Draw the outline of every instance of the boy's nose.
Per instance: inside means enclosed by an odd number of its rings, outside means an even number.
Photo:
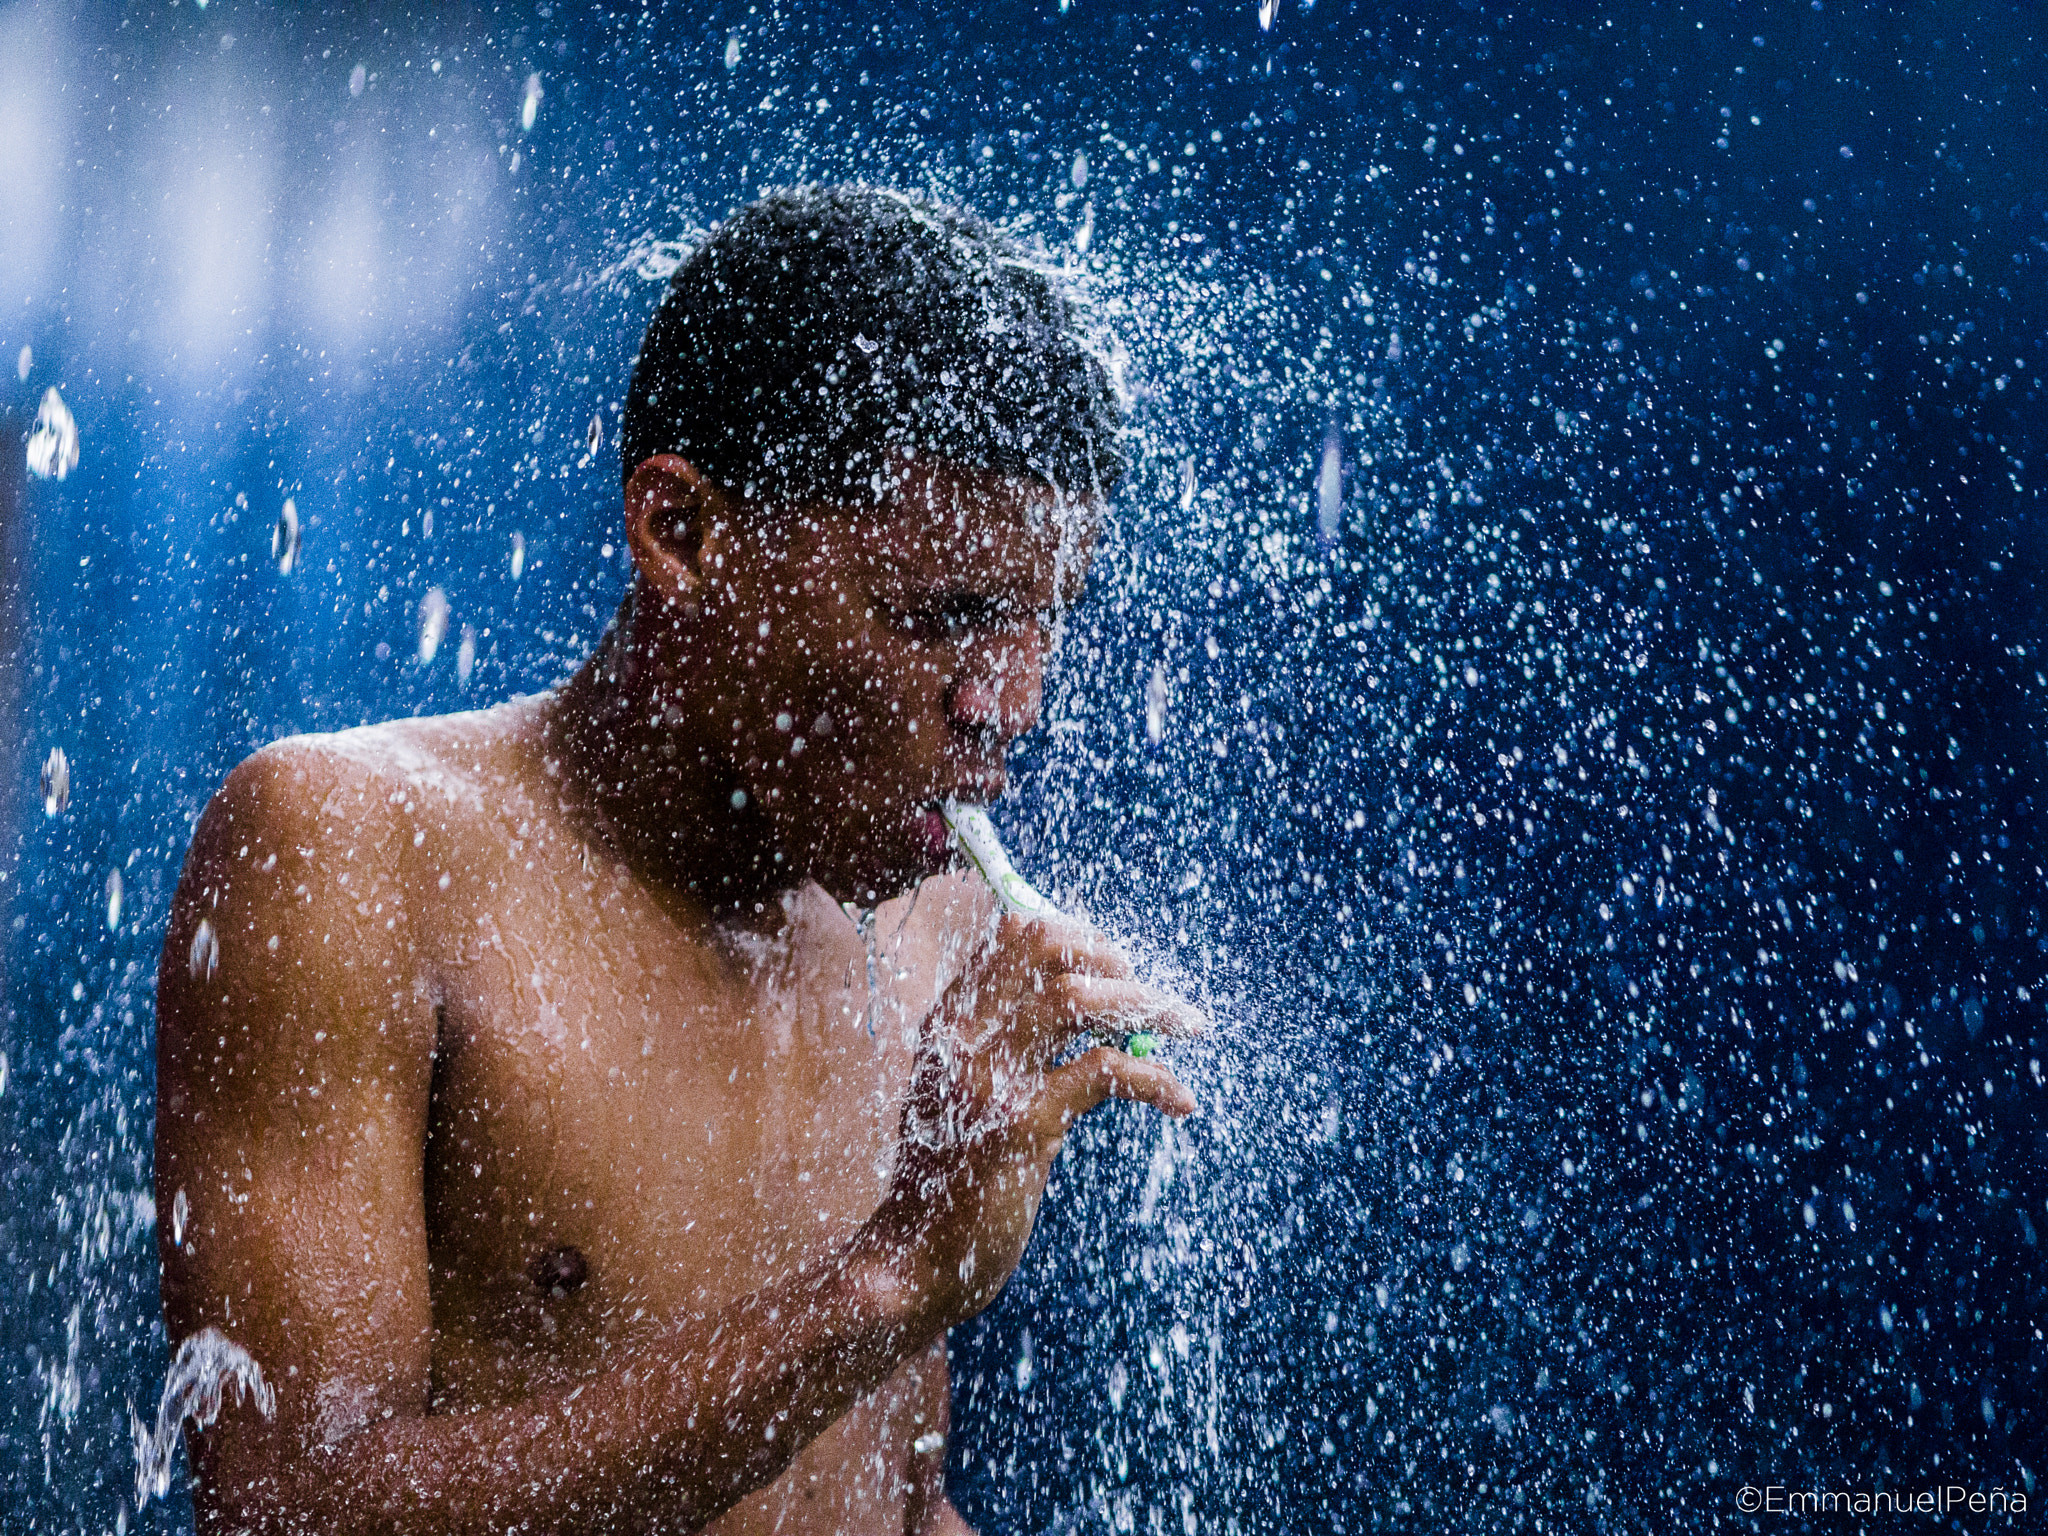
[[[1029,631],[969,649],[947,691],[946,708],[950,723],[964,734],[998,738],[1004,744],[1035,726],[1041,705],[1045,640],[1035,625]]]

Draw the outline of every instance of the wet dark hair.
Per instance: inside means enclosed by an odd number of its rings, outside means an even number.
[[[1092,326],[1085,300],[1061,274],[970,213],[891,190],[846,184],[774,191],[725,220],[676,270],[644,337],[621,427],[622,478],[653,454],[676,452],[715,480],[755,499],[866,500],[888,482],[883,466],[914,455],[1038,478],[1071,495],[1106,495],[1126,467],[1118,445],[1123,402],[1112,352]]]

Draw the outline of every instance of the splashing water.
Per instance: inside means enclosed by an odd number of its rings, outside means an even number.
[[[1343,489],[1342,480],[1343,460],[1342,437],[1336,421],[1332,420],[1325,433],[1317,485],[1317,523],[1320,542],[1325,549],[1334,543],[1340,528],[1343,506]]]
[[[533,128],[543,93],[541,77],[537,72],[529,75],[524,85],[520,116],[521,131],[529,131]]]
[[[1089,175],[1089,161],[1085,151],[1077,151],[1072,162],[1070,173],[1070,180],[1073,187],[1078,190],[1086,186]]]
[[[876,1021],[881,994],[878,974],[879,954],[876,932],[878,910],[871,907],[858,912],[856,928],[864,946],[866,969],[867,999],[864,1020],[868,1036],[873,1037],[876,1033]]]
[[[290,575],[296,566],[300,547],[300,526],[294,499],[286,498],[272,532],[271,557],[281,575]]]
[[[109,930],[118,930],[122,913],[124,892],[124,881],[119,868],[109,871],[105,884],[106,925]]]
[[[232,1384],[239,1400],[252,1402],[267,1420],[275,1416],[275,1396],[256,1360],[216,1328],[208,1327],[181,1342],[165,1379],[153,1427],[144,1424],[130,1406],[130,1424],[136,1464],[136,1496],[138,1511],[152,1499],[166,1496],[169,1490],[172,1465],[186,1420],[202,1429],[216,1422],[224,1405],[224,1388]]]
[[[32,347],[25,344],[20,350],[17,361],[17,374],[19,379],[25,381],[32,367],[33,359]]]
[[[79,435],[76,421],[56,387],[52,386],[43,395],[34,428],[27,442],[26,459],[28,470],[38,478],[64,480],[79,461]]]
[[[53,747],[47,757],[41,770],[40,785],[43,807],[46,817],[54,818],[66,812],[70,802],[70,773],[68,757],[62,747]]]
[[[277,207],[237,279],[254,321],[329,352],[300,378],[218,345],[199,390],[249,405],[187,424],[188,449],[151,466],[158,420],[111,383],[231,333],[203,315],[169,333],[74,284],[64,337],[18,359],[21,441],[60,370],[94,430],[91,512],[68,484],[25,498],[38,564],[20,735],[78,751],[79,803],[34,828],[8,878],[27,1067],[4,1090],[52,1144],[13,1195],[20,1332],[43,1347],[33,1380],[17,1350],[0,1525],[109,1530],[131,1469],[118,1424],[157,1278],[149,1232],[104,1256],[93,1223],[146,1168],[148,994],[117,978],[159,938],[193,799],[263,739],[543,687],[584,650],[618,594],[614,493],[550,491],[582,410],[625,375],[553,354],[621,360],[680,255],[756,186],[846,175],[939,188],[1084,265],[1132,353],[1131,465],[1035,732],[1011,775],[1022,856],[1071,902],[1210,977],[1235,1037],[1179,1051],[1204,1113],[1168,1134],[1114,1105],[1082,1125],[1026,1267],[998,1307],[961,1333],[950,1462],[965,1513],[1011,1506],[1024,1530],[1184,1529],[1297,1529],[1514,1524],[1466,1493],[1602,1492],[1587,1524],[1655,1524],[1625,1488],[1724,1498],[1698,1479],[1812,1465],[1811,1436],[1768,1437],[1833,1397],[1832,1438],[1895,1434],[1923,1464],[1933,1399],[1963,1410],[1930,1438],[1976,1477],[1996,1478],[1969,1355],[2024,1360],[2026,1327],[1995,1351],[1871,1239],[1874,1209],[1927,1207],[1928,1273],[1981,1269],[1985,1318],[2017,1318],[2043,1206],[2025,1184],[2040,980],[2025,881],[2039,828],[2011,811],[2034,766],[2007,738],[2031,715],[2039,602],[2023,499],[2038,496],[2039,275],[2015,265],[2008,305],[1984,276],[2029,251],[2022,220],[1965,151],[1943,174],[1972,197],[1917,195],[1872,142],[1832,170],[1803,219],[1767,148],[1830,90],[1828,70],[1776,64],[1801,90],[1709,152],[1618,81],[1562,101],[1528,38],[1451,19],[1425,36],[1375,39],[1257,0],[1133,51],[1117,7],[1060,4],[1060,23],[969,62],[892,15],[887,48],[811,13],[587,66],[526,20],[479,55],[549,66],[560,126],[509,64],[422,80],[426,40],[335,36],[331,63],[257,74],[244,88],[304,129],[405,133],[350,241],[359,155],[296,157],[310,130],[237,144]],[[467,666],[384,666],[434,581],[494,645]],[[261,579],[263,484],[328,492],[306,575]],[[408,253],[394,232],[435,212],[477,149],[499,175],[463,240]],[[1686,20],[1629,45],[1669,70],[1681,124],[1709,99]],[[970,149],[941,104],[981,89],[1030,136]],[[92,159],[51,184],[52,206],[127,206]],[[1996,666],[1964,666],[1949,621],[1997,604]],[[1699,1375],[1621,1302],[1631,1286],[1685,1324]],[[130,609],[101,552],[122,547],[136,575],[192,601]],[[2015,1197],[1978,1208],[1940,1169],[1949,1152]],[[1968,245],[1912,281],[1880,242]],[[100,927],[116,838],[126,864],[119,938]],[[433,501],[438,544],[379,536]],[[1968,1089],[1970,1128],[1907,1111]],[[238,526],[219,502],[226,475],[252,487]],[[1843,1344],[1799,1374],[1818,1326]],[[1959,104],[1939,131],[1982,144]],[[167,1240],[197,1213],[166,1195]],[[264,59],[252,37],[208,71]]]
[[[473,626],[465,623],[462,627],[457,653],[456,670],[458,685],[467,688],[475,666],[477,633]]]
[[[423,665],[433,662],[446,631],[450,616],[450,605],[442,588],[435,586],[429,589],[419,604],[417,655]]]
[[[209,919],[202,918],[195,931],[188,953],[188,971],[194,980],[210,980],[217,970],[219,958],[219,944],[216,932]]]

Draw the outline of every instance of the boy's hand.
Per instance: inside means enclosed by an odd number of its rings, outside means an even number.
[[[926,1020],[902,1134],[895,1184],[869,1229],[890,1250],[891,1265],[919,1294],[919,1310],[945,1328],[971,1317],[993,1299],[1023,1254],[1054,1156],[1072,1122],[1110,1096],[1146,1103],[1176,1118],[1192,1112],[1196,1100],[1164,1064],[1100,1045],[1059,1066],[1058,1057],[1080,1034],[1142,1031],[1180,1039],[1199,1032],[1204,1021],[1190,1006],[1131,979],[1130,962],[1094,929],[1066,918],[1032,920],[1005,915],[987,944]]]

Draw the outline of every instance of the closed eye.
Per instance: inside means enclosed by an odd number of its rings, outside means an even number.
[[[892,611],[892,617],[897,627],[927,643],[957,642],[1002,628],[1011,621],[1012,606],[1004,600],[977,593],[952,593],[909,609]]]

